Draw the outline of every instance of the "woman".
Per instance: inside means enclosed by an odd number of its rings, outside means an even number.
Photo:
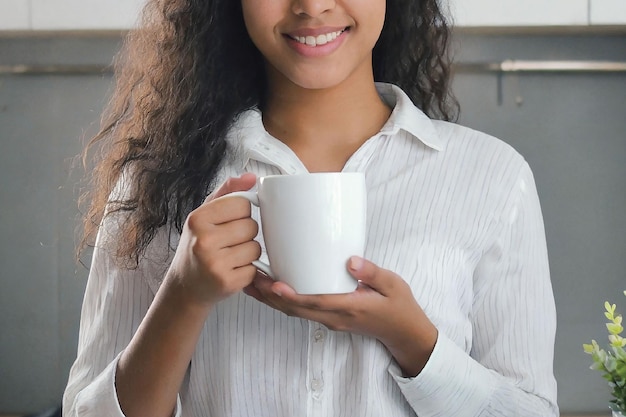
[[[445,121],[453,117],[454,105],[448,93],[447,26],[436,0],[158,0],[148,3],[143,28],[130,35],[108,117],[97,140],[105,145],[105,156],[99,165],[86,236],[99,231],[82,313],[78,354],[64,397],[64,415],[189,416],[425,416],[558,415],[552,367],[555,317],[541,214],[531,171],[521,156],[499,140]],[[228,193],[253,188],[257,176],[326,171],[365,171],[368,193],[368,234],[365,259],[352,257],[345,266],[361,284],[352,294],[303,296],[259,273],[250,263],[262,255],[262,236],[257,237],[259,216],[243,198],[218,198]]]

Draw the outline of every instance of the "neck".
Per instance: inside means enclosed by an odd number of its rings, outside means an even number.
[[[263,114],[264,125],[268,132],[289,146],[303,162],[310,171],[336,171],[341,169],[349,157],[368,139],[377,133],[389,118],[390,110],[381,99],[375,87],[373,76],[367,77],[351,77],[338,85],[323,89],[306,89],[289,82],[274,83],[270,80],[270,93]]]

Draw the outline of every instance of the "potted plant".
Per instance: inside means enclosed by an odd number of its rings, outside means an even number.
[[[608,349],[602,349],[594,339],[590,344],[584,344],[583,348],[586,353],[591,355],[592,359],[591,369],[601,371],[603,378],[607,380],[612,392],[613,399],[610,402],[610,407],[613,412],[613,417],[626,417],[626,338],[620,336],[624,329],[622,325],[622,315],[615,314],[616,304],[611,304],[607,301],[604,306],[606,310],[604,314],[609,321],[606,325],[609,335],[609,344]]]

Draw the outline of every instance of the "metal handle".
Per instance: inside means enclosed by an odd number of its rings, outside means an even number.
[[[572,61],[568,60],[561,61],[523,60],[505,60],[500,62],[466,63],[461,62],[455,65],[456,71],[473,72],[495,72],[499,73],[504,72],[541,72],[545,73],[554,72],[626,72],[626,62],[612,61],[590,61],[576,60]]]
[[[499,62],[460,62],[453,65],[456,72],[493,72],[500,73],[541,72],[545,73],[554,72],[602,72],[607,73],[626,72],[626,62],[613,61],[573,60],[550,61],[542,60],[506,60]],[[0,75],[87,75],[112,73],[113,69],[110,65],[37,65],[20,64],[16,65],[0,65]]]

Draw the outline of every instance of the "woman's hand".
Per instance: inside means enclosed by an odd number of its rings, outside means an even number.
[[[254,239],[258,231],[258,225],[250,216],[251,210],[249,201],[243,198],[219,198],[231,192],[248,190],[256,183],[256,176],[252,174],[245,174],[238,178],[231,178],[207,198],[203,204],[191,213],[186,220],[177,250],[167,275],[166,280],[181,292],[187,300],[206,306],[211,306],[223,299],[239,291],[251,283],[257,273],[256,268],[250,263],[259,258],[261,252],[260,245]]]
[[[199,207],[188,216],[173,260],[163,282],[140,325],[118,361],[115,377],[115,385],[120,406],[126,416],[172,416],[175,408],[177,396],[210,309],[220,300],[240,290],[251,283],[257,272],[251,262],[260,256],[259,244],[252,240],[256,235],[258,228],[256,222],[250,218],[250,203],[243,198],[218,198],[230,192],[248,190],[256,183],[255,175],[246,174],[238,178],[231,178]]]
[[[437,339],[437,330],[427,317],[413,296],[409,285],[393,272],[380,268],[371,262],[357,257],[352,257],[348,263],[348,270],[360,282],[358,287],[354,292],[346,294],[318,295],[300,295],[287,285],[259,275],[244,291],[249,295],[266,304],[289,315],[320,322],[332,330],[352,332],[376,338],[386,346],[403,371],[405,376],[416,376],[423,368],[431,354]]]

